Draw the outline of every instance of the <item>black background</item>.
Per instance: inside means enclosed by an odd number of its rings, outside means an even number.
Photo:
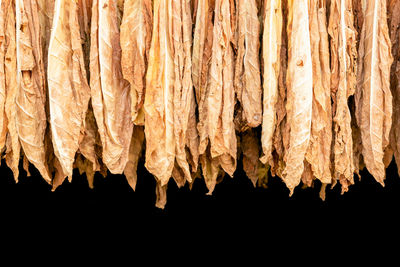
[[[279,236],[275,241],[287,242],[303,238],[314,240],[316,244],[310,248],[310,252],[325,243],[337,240],[347,245],[351,242],[370,239],[372,234],[376,237],[391,237],[395,229],[399,228],[400,196],[400,181],[394,161],[387,170],[386,186],[382,188],[366,171],[362,171],[361,181],[356,180],[356,184],[350,187],[350,191],[341,196],[339,186],[327,191],[326,202],[319,199],[319,184],[315,188],[303,189],[297,188],[290,199],[289,192],[279,178],[270,177],[268,189],[254,188],[239,166],[234,178],[226,177],[217,186],[212,196],[206,196],[207,190],[202,179],[197,178],[191,191],[187,186],[178,189],[172,179],[169,184],[167,205],[163,211],[155,207],[155,180],[145,169],[141,161],[138,170],[138,181],[136,191],[131,190],[123,175],[95,176],[94,189],[89,189],[85,176],[80,176],[75,170],[72,182],[65,181],[55,192],[51,192],[50,186],[45,183],[34,168],[30,166],[32,176],[28,178],[22,170],[19,184],[15,183],[12,174],[3,161],[0,168],[1,172],[0,185],[1,239],[8,233],[17,246],[21,246],[20,240],[15,237],[15,233],[32,236],[23,246],[33,246],[46,234],[54,240],[61,239],[75,240],[75,246],[83,245],[76,241],[85,238],[92,240],[103,240],[105,236],[122,238],[135,243],[139,235],[145,234],[152,247],[156,249],[158,242],[174,240],[178,234],[187,239],[203,239],[216,246],[216,236],[224,235],[223,240],[238,240],[238,237],[251,238],[252,242],[242,243],[241,247],[261,247],[253,241],[272,242],[272,236]],[[45,249],[59,249],[50,245]],[[189,249],[183,245],[178,250]],[[114,246],[111,242],[106,246]],[[161,236],[169,235],[167,239]],[[339,253],[342,248],[337,248]]]

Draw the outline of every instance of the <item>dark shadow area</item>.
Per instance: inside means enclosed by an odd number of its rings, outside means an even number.
[[[207,190],[201,178],[196,180],[191,191],[188,186],[178,189],[172,179],[169,184],[167,204],[165,210],[155,209],[155,180],[145,169],[142,163],[138,169],[138,184],[135,192],[130,188],[123,175],[110,175],[106,178],[96,174],[93,190],[89,188],[85,177],[76,172],[70,184],[67,180],[54,193],[31,165],[32,177],[27,177],[22,171],[19,183],[15,183],[11,172],[3,162],[1,166],[0,189],[0,205],[2,232],[12,235],[17,232],[33,234],[38,238],[45,232],[55,239],[62,237],[69,238],[68,233],[72,232],[74,237],[103,238],[106,233],[111,237],[120,237],[130,242],[142,234],[152,234],[148,241],[155,245],[161,233],[173,236],[179,233],[188,238],[195,237],[211,241],[214,235],[224,233],[228,238],[251,237],[265,243],[275,235],[279,236],[278,240],[284,243],[297,237],[308,237],[314,233],[316,244],[335,239],[347,242],[360,238],[369,238],[374,231],[380,236],[391,236],[393,229],[399,228],[400,222],[398,214],[400,209],[400,181],[394,161],[387,170],[386,186],[382,188],[364,169],[361,181],[350,187],[350,191],[341,196],[339,186],[327,191],[326,200],[322,201],[319,197],[319,184],[314,188],[303,189],[297,188],[293,196],[289,198],[289,192],[279,178],[270,178],[268,188],[254,188],[239,166],[234,178],[226,177],[217,186],[212,196],[206,196]],[[34,237],[31,242],[36,242]]]

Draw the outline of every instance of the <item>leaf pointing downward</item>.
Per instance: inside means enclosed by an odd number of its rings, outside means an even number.
[[[104,163],[112,173],[122,173],[128,160],[129,149],[132,136],[133,126],[130,113],[129,83],[122,77],[121,62],[121,55],[120,38],[118,18],[118,13],[116,1],[106,0],[94,0],[92,11],[90,65],[90,81],[93,111],[95,116],[98,127],[103,150],[102,158]]]
[[[131,89],[130,93],[131,97],[131,113],[133,121],[138,120],[136,124],[143,124],[143,115],[141,110],[144,100],[145,80],[145,76],[149,51],[151,42],[152,20],[152,8],[150,0],[126,0],[124,3],[124,12],[121,24],[121,44],[122,54],[121,58],[122,70],[125,79],[129,81],[131,85]]]
[[[16,107],[16,125],[20,143],[27,158],[37,168],[44,179],[51,184],[51,180],[46,162],[44,140],[47,123],[45,108],[46,99],[45,82],[45,75],[41,43],[41,28],[39,24],[39,20],[38,7],[36,1],[16,0],[16,28],[17,56],[17,79],[18,87],[15,101]]]
[[[54,151],[61,164],[65,176],[72,176],[73,163],[75,159],[75,155],[79,147],[79,139],[85,118],[90,96],[90,90],[86,78],[86,73],[82,48],[81,43],[76,3],[73,1],[57,0],[55,4],[55,12],[52,32],[49,47],[48,70],[51,127],[52,131]],[[72,75],[64,71],[70,68]]]
[[[283,179],[290,190],[292,195],[294,189],[300,182],[304,167],[304,157],[309,144],[311,125],[312,103],[313,90],[312,83],[313,79],[312,70],[310,40],[307,0],[288,0],[289,13],[288,22],[288,53],[287,94],[287,116],[290,129],[289,148],[285,156],[286,162],[286,166],[283,175]]]
[[[360,39],[357,89],[356,94],[356,114],[357,122],[360,128],[362,140],[362,152],[365,164],[368,170],[374,177],[379,182],[383,185],[385,177],[385,168],[383,162],[384,150],[388,144],[389,134],[391,126],[392,110],[392,96],[390,90],[390,68],[392,61],[391,48],[386,17],[386,0],[383,1],[375,0],[373,1],[367,1],[365,9],[364,20]]]
[[[264,79],[263,88],[263,108],[262,131],[262,136],[261,138],[263,155],[260,159],[262,163],[267,164],[272,158],[272,153],[273,137],[276,125],[276,110],[275,106],[278,100],[278,80],[280,65],[280,50],[282,30],[282,8],[280,0],[265,0],[265,14],[264,21],[263,44],[262,54],[263,56],[263,74]]]
[[[354,94],[356,83],[356,76],[357,66],[356,61],[357,57],[356,42],[356,31],[354,27],[353,9],[351,0],[331,0],[329,25],[328,29],[331,40],[331,91],[333,102],[332,113],[333,111],[333,167],[333,185],[338,181],[342,184],[342,192],[349,190],[347,185],[355,183],[353,177],[355,170],[353,159],[353,145],[350,110],[348,104],[348,97]]]
[[[261,87],[260,64],[259,56],[260,40],[260,22],[258,16],[258,9],[256,0],[237,0],[238,17],[237,15],[238,23],[238,44],[237,42],[238,49],[236,58],[234,84],[237,97],[240,102],[243,109],[243,119],[248,127],[256,127],[260,124],[262,119],[261,115],[262,111],[261,98]],[[268,26],[269,30],[274,29],[275,24]],[[270,34],[274,34],[273,30]],[[272,50],[270,53],[274,53]]]
[[[167,184],[171,175],[175,160],[175,154],[173,106],[173,82],[174,78],[173,61],[171,51],[171,34],[170,29],[172,21],[168,11],[171,8],[170,1],[164,0],[156,0],[154,3],[154,18],[152,39],[151,46],[149,53],[149,63],[146,76],[146,92],[144,105],[145,119],[146,153],[146,161],[145,166],[157,179],[161,187]]]

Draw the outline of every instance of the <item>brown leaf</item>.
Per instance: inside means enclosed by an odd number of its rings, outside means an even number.
[[[358,68],[356,98],[356,115],[358,126],[360,127],[362,142],[362,153],[365,164],[368,170],[378,182],[384,185],[385,173],[385,167],[383,163],[384,150],[389,143],[389,134],[391,126],[392,116],[392,96],[390,90],[390,68],[392,63],[391,46],[389,36],[386,14],[386,1],[375,1],[368,1],[364,12],[364,21],[360,39]]]
[[[287,102],[286,106],[287,112],[287,122],[290,128],[289,147],[285,155],[286,165],[283,174],[283,179],[292,194],[294,189],[300,182],[304,167],[304,158],[309,144],[311,129],[313,81],[312,64],[307,1],[298,1],[288,0],[288,7],[289,12],[287,29],[288,33],[288,56],[287,89]]]

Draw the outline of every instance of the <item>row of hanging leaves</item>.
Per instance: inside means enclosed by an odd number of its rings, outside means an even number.
[[[67,178],[71,181],[74,168],[87,175],[89,186],[93,187],[95,172],[124,174],[132,189],[136,187],[138,164],[142,158],[146,168],[156,179],[157,206],[163,208],[166,203],[167,186],[171,176],[180,188],[188,183],[191,187],[196,178],[202,177],[210,194],[225,175],[233,177],[239,162],[254,186],[266,186],[270,175],[280,177],[292,194],[301,182],[305,188],[321,183],[320,196],[325,199],[325,190],[339,184],[345,193],[354,182],[354,178],[365,167],[380,184],[384,185],[385,171],[393,157],[400,165],[400,83],[399,50],[400,0],[136,0],[0,0],[0,147],[2,155],[18,182],[20,161],[29,176],[29,164],[33,165],[54,190]]]

